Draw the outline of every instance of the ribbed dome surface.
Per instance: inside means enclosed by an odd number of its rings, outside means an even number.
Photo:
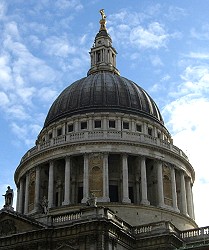
[[[134,82],[118,75],[108,72],[99,72],[95,74],[92,74],[73,83],[62,92],[54,102],[51,107],[46,118],[44,126],[45,127],[54,122],[62,118],[68,117],[77,114],[92,112],[121,112],[129,114],[132,113],[143,117],[148,117],[162,123],[164,122],[157,106],[151,97],[140,87]]]

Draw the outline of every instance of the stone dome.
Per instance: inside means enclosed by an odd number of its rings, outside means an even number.
[[[72,115],[90,112],[120,112],[147,117],[163,124],[163,120],[158,108],[153,100],[145,90],[132,81],[111,72],[97,72],[97,73],[89,75],[73,83],[64,90],[55,101],[51,107],[45,121],[44,127],[60,119],[72,116]]]

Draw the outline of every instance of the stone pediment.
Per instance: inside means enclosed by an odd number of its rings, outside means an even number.
[[[3,210],[0,210],[0,237],[3,237],[9,235],[25,232],[27,232],[43,228],[45,226],[27,216],[21,214],[14,211],[10,211],[5,209],[1,209]]]

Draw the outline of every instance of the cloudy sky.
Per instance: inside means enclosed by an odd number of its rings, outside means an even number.
[[[0,124],[1,128],[0,139],[0,194],[4,194],[8,185],[15,189],[13,174],[21,158],[29,148],[33,147],[37,136],[42,127],[49,108],[53,101],[62,90],[74,81],[85,76],[90,66],[89,50],[93,43],[94,38],[99,29],[100,9],[104,7],[107,17],[107,28],[113,40],[113,44],[117,51],[117,66],[121,74],[139,84],[151,95],[158,105],[164,118],[165,123],[173,137],[175,145],[181,148],[188,156],[196,172],[196,178],[194,186],[194,196],[196,220],[199,226],[209,225],[208,209],[209,199],[207,194],[209,189],[209,166],[207,158],[209,151],[209,25],[208,13],[209,5],[209,0],[192,0],[152,0],[113,0],[109,1],[93,0],[0,0]],[[0,201],[0,208],[5,203],[2,195]]]

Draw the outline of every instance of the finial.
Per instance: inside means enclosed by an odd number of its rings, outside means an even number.
[[[102,17],[101,21],[100,19],[100,23],[101,27],[100,25],[100,30],[107,30],[106,27],[106,16],[104,12],[104,9],[102,9],[101,8],[100,13]]]
[[[102,19],[106,19],[106,16],[104,12],[104,9],[102,9],[101,8],[100,13],[102,17]]]

